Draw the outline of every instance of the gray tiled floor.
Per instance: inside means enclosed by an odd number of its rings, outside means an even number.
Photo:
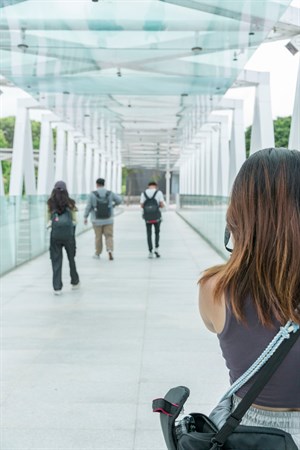
[[[227,375],[217,343],[216,337],[204,329],[197,311],[197,278],[204,268],[220,261],[220,257],[173,211],[165,212],[161,232],[161,259],[148,260],[144,224],[137,209],[132,208],[117,217],[115,225],[115,261],[111,262],[105,256],[99,261],[93,259],[93,230],[78,237],[77,265],[81,280],[81,289],[75,292],[70,289],[67,266],[64,261],[64,293],[60,298],[52,294],[50,262],[47,253],[3,277],[2,322],[2,419],[1,450],[165,450],[159,423],[159,417],[151,412],[151,399],[164,395],[168,389],[176,385],[187,385],[191,390],[191,398],[185,409],[208,412],[227,386]]]

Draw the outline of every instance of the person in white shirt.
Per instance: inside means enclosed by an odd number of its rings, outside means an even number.
[[[158,191],[158,186],[155,181],[151,181],[148,183],[148,187],[141,195],[140,200],[140,204],[143,209],[143,217],[145,221],[146,225],[147,235],[147,240],[149,252],[148,258],[153,258],[154,254],[158,258],[160,257],[159,250],[158,252],[160,235],[161,214],[160,209],[164,207],[165,205],[163,194],[159,189]],[[153,255],[152,230],[153,225],[155,232],[155,249]]]

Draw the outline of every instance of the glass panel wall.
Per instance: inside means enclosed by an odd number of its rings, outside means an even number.
[[[226,223],[226,214],[229,197],[213,196],[187,195],[180,195],[179,198],[177,211],[179,215],[201,235],[217,252],[220,255],[227,260],[229,255],[224,246],[224,231]]]
[[[50,231],[47,227],[47,209],[46,204],[48,196],[30,196],[22,197],[12,196],[8,197],[0,196],[0,273],[1,275],[19,265],[47,251],[49,247]],[[81,195],[79,196],[71,196],[75,199],[78,210],[77,217],[76,235],[91,228],[91,224],[85,226],[83,222],[83,217],[87,195]]]

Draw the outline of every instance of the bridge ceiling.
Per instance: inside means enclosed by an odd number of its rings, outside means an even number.
[[[289,5],[290,0],[108,0],[26,0],[2,0],[1,19],[1,74],[7,79],[31,94],[45,107],[57,113],[67,122],[80,127],[80,118],[88,113],[99,120],[103,117],[111,122],[122,142],[124,164],[164,168],[168,154],[173,165],[179,157],[181,146],[181,137],[191,118],[192,112],[197,106],[198,120],[202,122],[233,83],[249,58],[277,22]]]

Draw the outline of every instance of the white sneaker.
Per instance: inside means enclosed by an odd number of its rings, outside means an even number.
[[[151,252],[149,252],[148,257],[150,259],[154,258],[153,257],[153,253]]]
[[[80,288],[80,282],[76,283],[78,284],[72,284],[71,287],[72,290],[76,290]]]
[[[100,255],[96,254],[94,254],[93,257],[95,259],[100,259]]]
[[[54,295],[58,296],[62,294],[62,290],[54,290]]]

